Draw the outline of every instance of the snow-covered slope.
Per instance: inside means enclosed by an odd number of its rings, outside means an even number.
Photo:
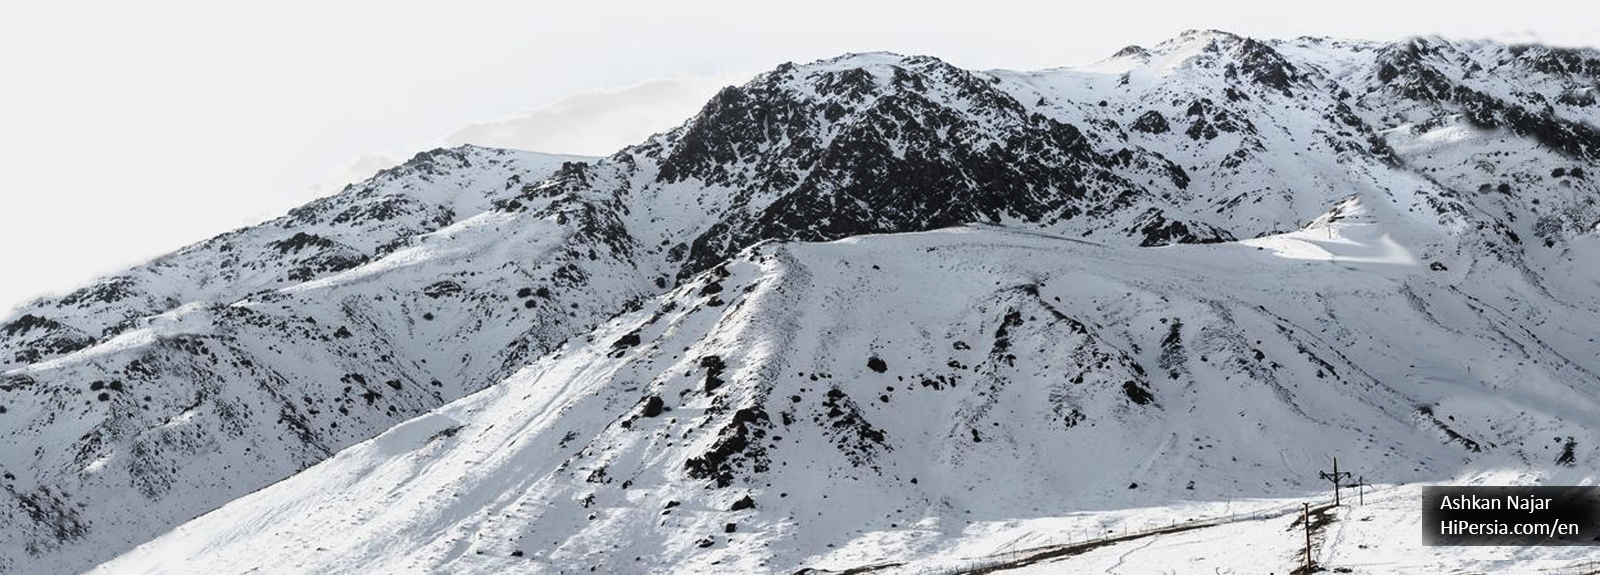
[[[977,523],[967,526],[956,543],[920,558],[889,562],[875,561],[884,551],[873,538],[861,537],[831,554],[824,562],[878,575],[997,573],[1005,575],[1035,575],[1075,573],[1301,573],[1304,565],[1307,525],[1303,520],[1304,498],[1185,502],[1181,505],[1073,513],[1069,516]],[[1592,573],[1600,566],[1591,547],[1533,546],[1427,547],[1412,532],[1422,520],[1418,504],[1423,485],[1371,485],[1347,492],[1346,504],[1335,507],[1330,497],[1311,504],[1310,513],[1311,561],[1322,571],[1368,575],[1429,575],[1441,573]],[[1531,477],[1508,472],[1479,472],[1449,479],[1453,485],[1499,485],[1527,482]]]
[[[827,244],[765,244],[547,356],[499,385],[383,434],[284,482],[232,503],[101,568],[106,572],[452,572],[782,572],[835,563],[831,547],[867,546],[883,558],[912,557],[947,546],[977,525],[1127,508],[1297,495],[1319,490],[1327,453],[1383,483],[1436,480],[1494,466],[1557,469],[1562,458],[1592,461],[1600,444],[1599,361],[1551,345],[1587,336],[1592,316],[1511,317],[1488,311],[1507,304],[1508,291],[1431,271],[1374,223],[1354,223],[1240,243],[1148,249],[1108,246],[990,227],[851,239]]]
[[[1595,52],[1425,38],[1390,44],[1311,39],[1264,41],[1199,30],[1149,48],[1130,47],[1094,65],[1029,72],[961,70],[932,57],[869,53],[781,67],[720,93],[681,127],[593,161],[470,147],[432,152],[273,222],[212,239],[62,298],[41,300],[0,323],[0,435],[10,448],[0,449],[0,571],[69,572],[88,567],[205,511],[274,482],[401,422],[528,369],[581,371],[596,391],[532,399],[537,405],[577,405],[596,393],[617,404],[591,410],[562,448],[648,460],[612,429],[646,389],[674,385],[659,358],[640,364],[631,340],[595,326],[676,300],[633,345],[659,344],[659,326],[689,321],[671,345],[701,349],[730,335],[694,321],[743,323],[764,346],[683,358],[713,417],[688,432],[697,452],[651,450],[662,489],[696,490],[801,465],[926,472],[925,457],[974,458],[996,468],[1022,452],[952,456],[975,438],[1039,454],[1037,468],[1018,471],[1017,501],[1066,494],[1097,507],[1172,500],[1158,457],[1141,467],[1096,458],[1068,434],[1114,437],[1154,454],[1153,437],[1193,431],[1209,446],[1231,429],[1239,452],[1265,468],[1202,471],[1218,489],[1302,490],[1301,462],[1267,452],[1288,439],[1364,446],[1387,474],[1422,479],[1454,471],[1462,459],[1501,458],[1535,468],[1592,462],[1592,327],[1600,317],[1593,92],[1600,60]],[[941,235],[867,239],[884,270],[944,248],[972,254],[947,265],[991,266],[994,277],[912,275],[909,284],[829,272],[816,281],[837,295],[825,303],[765,299],[722,320],[684,310],[746,300],[729,282],[810,293],[767,263],[726,264],[751,245],[937,230],[977,222],[999,227],[970,247],[922,245]],[[773,448],[741,467],[731,453],[777,435],[782,413],[758,387],[733,385],[733,370],[758,370],[774,386],[788,361],[804,364],[809,396],[846,423],[812,423],[845,459]],[[1031,338],[991,357],[995,340],[914,346],[905,332],[892,344],[796,329],[829,321],[854,332],[868,328],[850,313],[893,326],[916,319],[923,341],[964,329]],[[952,462],[950,484],[927,485],[949,509],[1002,516],[1027,506],[984,489]],[[1060,277],[1043,262],[1078,270],[1085,285],[1053,291],[1124,310],[1125,316],[990,286],[1006,276]],[[886,488],[856,493],[873,502],[818,509],[821,519],[762,534],[823,537],[831,525],[869,519],[879,500],[914,509],[916,489],[885,499]],[[549,544],[529,545],[524,556],[587,552],[597,536],[584,522],[528,526]],[[867,393],[825,377],[877,349],[898,393]],[[921,408],[946,411],[942,430],[916,417],[867,417],[875,409],[898,414],[912,390],[960,388]],[[829,248],[783,244],[802,270],[833,270]],[[789,551],[753,557],[797,565],[820,550],[784,538]],[[1085,382],[1054,395],[1047,376],[1076,370]],[[552,459],[514,459],[543,483]],[[512,485],[484,497],[554,498]],[[699,295],[712,269],[737,275]],[[1049,416],[984,418],[1048,405]],[[1270,407],[1243,415],[1218,396]],[[1143,337],[1154,333],[1178,347],[1157,353]],[[725,388],[705,397],[708,371]],[[1490,384],[1481,397],[1451,389]],[[1017,325],[991,310],[1017,308]],[[810,489],[840,489],[814,475]],[[677,408],[694,393],[662,399]],[[1266,283],[1238,288],[1236,275]],[[1349,413],[1311,409],[1322,401]]]
[[[509,195],[511,188],[545,179],[564,163],[588,158],[466,147],[422,153],[401,165],[383,171],[366,182],[347,186],[341,193],[311,202],[275,220],[227,233],[102,280],[61,297],[42,298],[16,310],[0,332],[0,371],[102,343],[136,326],[139,319],[170,311],[184,304],[199,301],[230,302],[258,292],[290,285],[362,265],[395,250],[411,237],[434,231],[487,210],[493,200]]]
[[[560,199],[524,216],[483,212],[490,202],[520,190],[519,179],[543,180],[570,158],[473,148],[434,151],[272,222],[220,236],[66,296],[33,303],[0,332],[28,365],[0,372],[0,415],[6,448],[0,450],[4,487],[0,509],[0,570],[71,572],[299,469],[402,421],[489,384],[589,324],[572,322],[578,310],[603,317],[648,285],[616,272],[616,256],[592,262],[583,233],[552,220]],[[619,279],[615,283],[587,282],[577,291],[558,278],[560,270]],[[95,333],[78,349],[38,344],[61,341],[62,333]]]

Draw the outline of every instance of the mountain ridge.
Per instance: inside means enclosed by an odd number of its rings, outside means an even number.
[[[1199,243],[1314,253],[1298,235],[1332,230],[1358,212],[1382,224],[1382,234],[1347,241],[1367,251],[1403,245],[1409,260],[1464,286],[1439,296],[1548,323],[1558,311],[1592,317],[1599,306],[1585,267],[1599,218],[1585,129],[1600,117],[1582,98],[1595,52],[1466,43],[1447,58],[1399,44],[1259,40],[1203,31],[1080,69],[965,71],[931,57],[875,53],[782,67],[720,93],[684,125],[602,159],[584,161],[470,147],[433,151],[269,225],[223,235],[150,264],[155,271],[177,269],[174,287],[122,273],[64,298],[28,306],[0,325],[0,409],[16,450],[0,457],[6,480],[6,556],[0,569],[77,571],[149,536],[412,418],[490,386],[602,325],[691,284],[704,291],[700,306],[734,311],[740,296],[706,277],[752,246],[934,230],[978,222],[1116,248]],[[706,450],[685,455],[687,478],[715,483],[745,478],[761,459],[737,455],[782,423],[781,416],[728,403]],[[1581,363],[1583,344],[1571,331],[1529,326],[1528,336],[1589,380],[1600,367]],[[1147,357],[1129,364],[1147,374],[1106,384],[1112,397],[1163,403],[1151,379],[1163,361]],[[701,392],[735,388],[727,371],[745,365],[720,358],[702,365]],[[867,454],[875,437],[900,437],[893,426],[849,427]],[[593,344],[623,356],[648,339],[637,335]],[[826,412],[857,413],[871,397],[836,397]],[[182,286],[236,281],[250,286],[202,293]],[[1354,256],[1334,241],[1316,249],[1337,263]],[[1586,462],[1596,442],[1585,440],[1572,453]],[[1522,74],[1515,83],[1485,72],[1493,68]]]

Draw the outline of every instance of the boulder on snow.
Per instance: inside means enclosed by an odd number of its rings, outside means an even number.
[[[653,395],[646,398],[643,403],[643,408],[640,414],[646,417],[653,418],[659,416],[664,410],[664,401],[658,396]]]

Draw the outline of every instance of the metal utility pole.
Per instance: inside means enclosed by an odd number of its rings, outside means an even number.
[[[1305,571],[1308,575],[1313,572],[1311,554],[1311,530],[1309,512],[1309,503],[1303,503],[1303,519],[1305,534]]]
[[[1333,470],[1331,473],[1327,472],[1320,472],[1319,476],[1324,479],[1331,481],[1333,484],[1335,492],[1335,506],[1341,506],[1339,489],[1340,487],[1340,481],[1351,478],[1351,473],[1347,472],[1340,472],[1338,469],[1337,458],[1333,457]]]

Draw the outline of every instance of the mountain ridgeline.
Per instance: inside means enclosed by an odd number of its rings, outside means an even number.
[[[1600,384],[1590,328],[1600,317],[1597,265],[1600,183],[1600,54],[1587,50],[1422,38],[1390,43],[1321,39],[1261,40],[1197,30],[1149,48],[1131,46],[1093,65],[1028,72],[963,70],[932,57],[871,53],[779,67],[717,94],[683,125],[601,159],[471,147],[433,150],[272,221],[219,236],[65,294],[25,304],[0,325],[0,573],[68,573],[90,568],[189,520],[322,462],[336,466],[338,452],[409,458],[384,439],[427,427],[427,442],[492,440],[471,409],[537,419],[522,437],[499,437],[528,477],[517,496],[556,509],[570,499],[623,509],[628,489],[699,500],[696,530],[722,520],[705,510],[755,496],[746,519],[795,536],[741,543],[759,570],[793,567],[822,550],[837,523],[920,513],[1030,514],[1029,494],[1128,505],[1241,490],[1277,493],[1308,487],[1272,439],[1349,442],[1410,481],[1436,477],[1479,457],[1561,469],[1593,464],[1600,445],[1594,399]],[[513,537],[562,542],[540,556],[619,570],[658,543],[676,563],[713,569],[711,545],[676,548],[667,532],[634,533],[634,554],[600,550],[590,539],[597,519],[551,512],[474,524]],[[1002,498],[978,470],[1089,440],[1119,442],[1150,461],[1108,463],[1094,474],[1036,461]],[[1415,341],[1475,350],[1504,369],[1495,389],[1528,389],[1502,408],[1415,382],[1464,381],[1463,362]],[[1234,419],[1271,433],[1222,450],[1236,465],[1202,451],[1232,438]],[[414,548],[433,566],[463,567],[428,540]],[[522,389],[550,410],[485,403]],[[1327,256],[1254,260],[1248,252],[1291,254],[1290,240]],[[1180,461],[1217,488],[1175,480]],[[836,488],[831,494],[774,476],[806,468],[797,478]],[[792,489],[779,505],[773,482]]]

